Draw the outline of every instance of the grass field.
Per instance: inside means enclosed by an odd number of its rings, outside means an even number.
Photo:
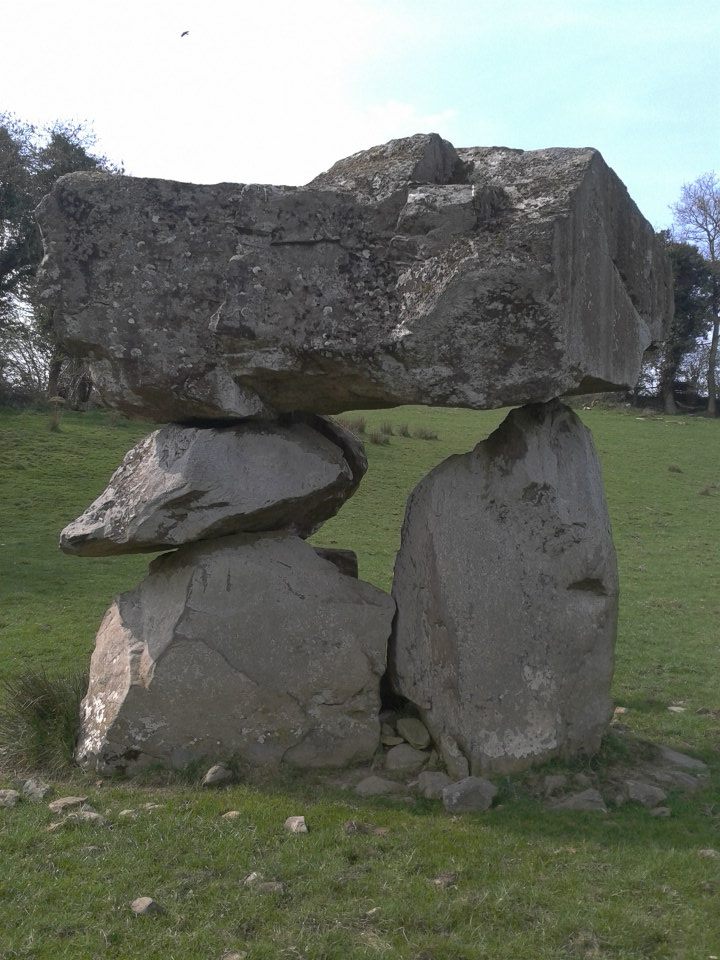
[[[45,805],[25,803],[0,815],[0,958],[220,959],[224,951],[246,952],[248,960],[372,958],[411,960],[705,960],[720,956],[720,860],[700,858],[698,849],[720,847],[720,481],[719,470],[720,422],[595,409],[582,412],[601,454],[620,565],[622,598],[614,694],[633,733],[695,752],[709,763],[714,775],[707,789],[690,797],[671,796],[672,818],[654,821],[644,809],[625,806],[607,815],[549,813],[509,781],[502,781],[503,803],[489,814],[452,819],[431,802],[367,801],[299,778],[273,784],[243,784],[209,795],[190,783],[114,783],[99,785],[76,773],[56,790],[85,793],[110,824],[44,832],[51,818]],[[37,665],[62,672],[86,666],[98,623],[113,594],[137,583],[148,557],[85,560],[63,557],[56,549],[57,532],[96,496],[127,449],[149,429],[146,424],[115,423],[103,414],[65,415],[60,433],[49,432],[44,414],[1,412],[0,422],[0,674],[7,676]],[[429,468],[452,453],[468,450],[499,423],[504,414],[406,408],[365,414],[368,432],[389,421],[395,430],[387,446],[367,444],[370,469],[357,494],[317,535],[316,542],[356,549],[362,577],[388,589],[406,495]],[[242,885],[243,877],[255,870],[285,883],[285,893],[268,895]],[[141,895],[154,896],[167,910],[161,917],[135,918],[127,904]],[[352,817],[390,828],[386,835],[345,835],[341,824]],[[311,829],[306,837],[283,833],[283,819],[304,812]],[[402,425],[438,433],[437,441],[397,436]],[[134,819],[117,816],[148,801],[163,805]],[[458,874],[455,885],[444,888],[431,881],[446,870]],[[220,819],[229,808],[241,811],[236,821]]]

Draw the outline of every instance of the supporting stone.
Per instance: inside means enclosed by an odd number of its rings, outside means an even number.
[[[85,556],[100,556],[139,552],[153,552],[236,533],[281,530],[304,537],[310,536],[353,495],[367,467],[363,446],[350,432],[325,417],[286,418],[286,422],[246,422],[222,428],[203,428],[169,425],[149,435],[130,450],[100,496],[61,533],[60,545],[63,552]]]
[[[572,411],[558,402],[515,409],[493,435],[468,454],[449,458],[421,481],[409,499],[393,585],[397,616],[390,654],[390,674],[396,691],[416,704],[446,762],[456,763],[457,748],[469,761],[472,774],[516,770],[557,755],[568,756],[597,750],[611,713],[610,689],[617,614],[617,568],[600,471],[590,433]]]
[[[155,763],[181,768],[195,760],[233,759],[264,766],[338,767],[370,760],[379,742],[379,682],[384,670],[395,603],[383,591],[343,574],[300,538],[271,535],[226,537],[209,543],[188,546],[152,562],[149,575],[137,588],[115,599],[98,632],[77,753],[79,763],[105,773],[115,770],[133,771]]]

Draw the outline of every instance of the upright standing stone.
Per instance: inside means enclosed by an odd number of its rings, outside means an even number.
[[[415,703],[442,754],[456,745],[469,760],[472,773],[511,771],[551,757],[596,750],[611,714],[610,688],[617,615],[617,569],[600,470],[590,433],[571,410],[556,401],[514,410],[494,434],[468,454],[449,458],[420,482],[409,500],[392,587],[398,613],[390,654],[391,677],[397,691]]]

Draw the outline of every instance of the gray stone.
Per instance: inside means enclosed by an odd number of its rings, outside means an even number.
[[[165,912],[159,903],[152,898],[148,897],[139,897],[132,901],[130,906],[133,913],[139,916],[154,915]]]
[[[240,818],[241,814],[240,811],[235,810],[231,810],[226,812],[227,813],[222,814],[221,819],[228,821],[232,821]]]
[[[593,786],[593,781],[591,777],[586,774],[578,773],[573,776],[573,782],[576,787],[583,789],[587,789]]]
[[[661,804],[667,797],[665,791],[658,787],[641,781],[631,780],[625,780],[624,787],[628,801],[639,803],[651,810]]]
[[[607,808],[601,794],[595,789],[591,788],[581,792],[570,795],[554,802],[550,805],[550,809],[555,810],[563,810],[593,812],[607,813]]]
[[[663,806],[659,806],[650,810],[650,815],[656,818],[669,818],[671,815],[671,811],[669,807]]]
[[[704,859],[720,860],[720,851],[716,850],[712,848],[706,848],[698,850],[698,856]]]
[[[12,789],[0,789],[0,808],[11,808],[17,805],[17,804],[21,798],[21,794],[17,791]]]
[[[596,751],[612,712],[610,694],[617,615],[617,568],[599,465],[590,434],[571,410],[556,401],[513,410],[494,434],[468,454],[448,458],[420,482],[408,501],[392,591],[398,607],[389,657],[390,677],[395,690],[417,706],[450,771],[449,747],[456,745],[471,762],[471,773],[516,771],[554,756],[570,757]]]
[[[445,787],[442,791],[442,799],[444,807],[449,813],[478,812],[486,811],[491,807],[493,800],[497,793],[497,789],[492,782],[484,778],[472,776]]]
[[[291,816],[287,818],[284,824],[284,829],[292,834],[308,833],[308,828],[304,816],[299,815],[297,816]]]
[[[697,774],[708,773],[708,766],[703,761],[678,751],[666,746],[659,746],[658,751],[661,760],[671,766],[691,771]]]
[[[402,784],[374,775],[365,778],[358,783],[355,788],[355,793],[361,797],[369,797],[380,796],[403,792],[404,788]]]
[[[92,556],[156,551],[236,533],[283,530],[305,537],[311,535],[352,496],[368,465],[360,442],[333,421],[319,417],[295,418],[283,423],[245,423],[223,428],[198,428],[172,424],[150,434],[130,450],[100,496],[61,533],[60,546],[65,553]]]
[[[385,734],[381,734],[381,742],[384,746],[393,747],[401,744],[405,742],[403,738],[398,736],[391,735]]]
[[[409,774],[418,772],[426,763],[429,757],[428,753],[418,750],[406,743],[400,743],[389,750],[385,757],[385,768],[390,771],[406,773]]]
[[[353,551],[348,549],[321,547],[315,546],[314,549],[318,556],[325,560],[334,564],[343,575],[357,579],[359,574],[357,554]]]
[[[304,188],[232,184],[196,185],[95,173],[77,173],[61,178],[37,210],[46,251],[39,282],[40,299],[52,310],[56,336],[65,352],[90,362],[94,382],[107,403],[128,413],[162,421],[255,418],[296,410],[323,413],[409,403],[486,408],[542,401],[564,394],[633,388],[645,349],[662,338],[673,307],[670,266],[653,231],[599,153],[591,149],[512,150],[504,147],[455,149],[435,133],[393,141],[341,161]]]
[[[543,779],[543,792],[546,797],[551,797],[561,792],[567,787],[568,779],[566,775],[559,774],[557,775],[546,775]]]
[[[34,778],[31,778],[24,781],[21,788],[22,793],[24,797],[34,802],[42,801],[51,791],[51,787],[42,781]]]
[[[419,774],[417,782],[417,790],[424,798],[432,800],[441,799],[443,790],[452,782],[448,775],[440,771],[424,771]]]
[[[107,774],[115,770],[133,771],[157,763],[180,768],[194,761],[233,757],[255,766],[340,767],[370,760],[379,744],[379,683],[385,669],[387,641],[394,612],[392,598],[368,584],[342,575],[333,564],[321,559],[310,545],[297,537],[239,535],[181,548],[152,562],[148,577],[134,590],[115,599],[100,627],[92,660],[77,755],[81,764]]]
[[[231,770],[223,764],[216,764],[208,769],[202,780],[202,786],[216,786],[230,782],[233,778],[233,774]]]
[[[48,805],[49,810],[54,814],[63,813],[68,810],[82,806],[87,800],[87,796],[64,796],[50,802]]]
[[[419,719],[411,717],[406,717],[398,720],[397,725],[397,730],[400,736],[412,746],[419,750],[423,750],[430,746],[431,740],[430,735],[426,727]]]
[[[468,777],[470,771],[469,764],[467,759],[458,746],[457,741],[447,734],[442,734],[440,738],[440,754],[444,763],[447,772],[452,781],[458,781]]]

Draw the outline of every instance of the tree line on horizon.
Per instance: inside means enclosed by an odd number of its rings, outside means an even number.
[[[0,404],[37,403],[43,399],[63,399],[70,407],[81,408],[91,396],[92,382],[85,364],[63,352],[55,340],[48,313],[36,296],[35,275],[42,258],[42,242],[32,211],[60,177],[70,172],[99,170],[122,174],[123,168],[94,151],[95,137],[85,125],[60,121],[48,127],[37,127],[0,111]],[[718,352],[720,333],[720,178],[712,171],[683,186],[679,200],[672,206],[673,226],[659,233],[672,266],[675,302],[675,313],[665,343],[648,355],[631,400],[661,405],[667,414],[704,409],[709,416],[717,416]]]

